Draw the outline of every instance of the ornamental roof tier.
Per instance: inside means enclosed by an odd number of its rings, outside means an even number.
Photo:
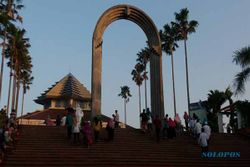
[[[34,100],[36,103],[44,105],[46,100],[51,99],[70,98],[80,100],[90,101],[91,99],[91,95],[90,93],[85,86],[78,81],[70,72],[68,75],[67,75],[59,81],[57,82],[41,94],[41,96],[37,97],[38,98]]]

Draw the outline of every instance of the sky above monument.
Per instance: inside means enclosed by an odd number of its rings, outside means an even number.
[[[23,27],[27,30],[27,35],[30,39],[31,46],[30,53],[33,59],[33,74],[35,78],[34,82],[26,96],[25,103],[25,112],[31,112],[37,109],[43,109],[41,105],[36,104],[33,100],[57,81],[61,79],[70,72],[82,83],[86,86],[89,91],[91,89],[92,36],[97,21],[104,11],[113,6],[119,4],[129,4],[138,7],[149,15],[159,30],[166,24],[174,20],[174,12],[179,12],[180,9],[187,7],[190,11],[189,18],[199,21],[197,32],[190,35],[187,43],[188,49],[189,74],[190,80],[190,94],[191,102],[196,102],[200,100],[206,100],[209,90],[217,89],[223,91],[232,84],[235,74],[241,70],[239,67],[232,63],[232,56],[234,51],[246,46],[250,44],[250,15],[249,11],[250,1],[246,0],[237,1],[233,0],[220,0],[201,1],[197,0],[183,1],[160,0],[156,1],[134,0],[73,0],[69,1],[63,0],[25,0],[23,3],[26,7],[20,12],[24,19]],[[138,102],[138,88],[132,80],[131,72],[136,62],[136,55],[142,48],[146,46],[146,36],[139,26],[132,22],[125,20],[118,20],[109,25],[104,33],[103,40],[102,113],[110,117],[116,108],[119,111],[122,122],[124,120],[123,101],[118,95],[120,91],[120,86],[127,85],[130,87],[132,95],[127,106],[127,120],[128,124],[138,127],[139,123]],[[183,41],[179,41],[180,48],[174,53],[176,89],[177,111],[181,116],[187,109],[184,53]],[[173,116],[173,108],[172,89],[170,57],[163,53],[163,72],[165,113]],[[5,105],[7,101],[8,70],[5,67],[3,91],[1,106]],[[238,100],[250,99],[250,81],[246,85],[246,93],[233,99]],[[148,91],[148,99],[150,99],[150,91]],[[144,106],[144,97],[141,104]]]

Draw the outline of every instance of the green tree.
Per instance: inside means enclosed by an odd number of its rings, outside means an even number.
[[[138,87],[139,103],[139,112],[141,115],[141,92],[140,88],[142,84],[143,80],[143,78],[142,74],[144,70],[144,66],[140,63],[137,63],[131,73],[132,77],[132,80],[135,81],[135,82]]]
[[[177,42],[180,38],[177,27],[176,28],[175,24],[171,23],[171,25],[168,24],[164,25],[163,30],[159,30],[161,31],[159,32],[162,43],[162,49],[166,54],[171,56],[172,81],[173,95],[174,111],[174,115],[176,115],[176,103],[175,88],[175,84],[174,67],[174,60],[173,53],[178,47]]]
[[[188,111],[189,115],[190,113],[190,100],[189,85],[189,81],[188,66],[187,49],[187,44],[186,44],[188,39],[188,35],[195,32],[197,30],[195,30],[198,25],[198,22],[194,20],[188,21],[189,14],[189,10],[186,8],[182,9],[181,9],[179,13],[175,13],[175,22],[173,22],[178,29],[180,35],[182,40],[184,41],[185,57],[186,76],[187,93]]]
[[[22,70],[27,70],[31,69],[31,60],[28,49],[30,47],[29,40],[29,39],[24,37],[26,30],[22,29],[13,28],[9,36],[8,37],[8,43],[6,51],[6,58],[10,59],[8,64],[11,70],[10,71],[11,75],[13,75],[12,96],[12,102],[11,109],[16,111],[18,105],[18,101],[20,85],[20,75]],[[10,93],[8,96],[8,100],[7,109],[9,105],[9,103]],[[11,84],[11,80],[10,78],[9,87],[10,89]]]
[[[24,98],[27,91],[28,90],[30,89],[30,85],[32,84],[34,77],[31,76],[31,71],[24,71],[22,72],[20,77],[23,88],[22,95],[22,102],[21,113],[21,117],[23,116],[24,104]],[[21,125],[22,123],[22,118],[21,120]]]
[[[226,101],[225,95],[224,92],[217,90],[210,90],[208,94],[207,102],[207,106],[209,110],[208,115],[208,121],[211,126],[212,129],[217,132],[218,130],[218,118],[217,113],[219,113],[221,109],[222,104]]]
[[[130,88],[127,86],[121,86],[121,92],[117,95],[120,96],[124,99],[124,110],[125,124],[127,124],[126,117],[126,103],[130,102],[129,101],[129,97],[131,97],[132,96],[130,92]]]
[[[148,75],[147,69],[147,65],[150,60],[150,56],[152,53],[152,49],[150,47],[146,47],[143,49],[141,49],[141,51],[137,53],[138,58],[137,59],[136,61],[144,66],[144,73],[143,71],[142,75],[145,85],[145,108],[149,107],[147,105],[147,82],[148,78],[147,73]]]
[[[244,93],[245,89],[245,84],[248,79],[249,79],[250,75],[250,46],[248,46],[234,52],[233,58],[233,62],[234,62],[242,68],[242,71],[237,74],[236,75],[234,81],[234,86],[236,95]]]
[[[19,0],[1,0],[0,5],[0,36],[2,39],[3,40],[2,45],[2,59],[1,63],[0,80],[0,98],[1,100],[2,87],[3,79],[4,61],[5,55],[4,55],[7,42],[6,38],[7,38],[8,31],[10,26],[12,27],[15,25],[11,22],[18,21],[22,23],[22,18],[18,13],[19,10],[23,8],[23,5],[20,3],[23,1]]]

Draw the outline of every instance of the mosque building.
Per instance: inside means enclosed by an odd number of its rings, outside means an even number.
[[[28,113],[25,115],[19,118],[19,123],[21,118],[22,118],[22,124],[28,124],[37,125],[44,124],[44,120],[48,118],[55,120],[58,115],[62,117],[62,116],[66,115],[65,107],[66,108],[70,106],[75,109],[77,105],[79,105],[84,113],[85,117],[89,117],[91,114],[91,95],[90,93],[85,86],[78,81],[70,72],[69,74],[64,77],[49,88],[45,91],[38,97],[34,101],[38,104],[44,105],[43,106],[43,110],[38,110],[34,112],[30,113]]]

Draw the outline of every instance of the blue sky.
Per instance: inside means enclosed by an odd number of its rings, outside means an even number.
[[[42,109],[42,106],[33,102],[33,100],[54,83],[62,78],[70,72],[77,78],[91,91],[91,76],[92,36],[97,21],[104,11],[114,5],[121,4],[130,4],[138,7],[148,14],[154,22],[157,28],[160,29],[167,23],[174,20],[174,12],[178,12],[182,8],[188,7],[190,13],[189,17],[198,21],[199,25],[197,32],[189,36],[188,45],[190,88],[190,92],[191,102],[207,99],[207,92],[212,89],[224,90],[229,85],[231,85],[235,74],[241,69],[232,63],[232,56],[234,51],[250,44],[250,15],[249,11],[250,1],[246,0],[237,1],[233,0],[223,0],[219,1],[215,0],[205,1],[196,0],[184,1],[162,0],[155,1],[135,0],[131,1],[127,0],[73,0],[69,1],[63,0],[25,0],[23,3],[25,7],[20,14],[24,17],[23,27],[27,30],[27,35],[30,39],[31,47],[30,52],[33,59],[33,74],[35,78],[34,83],[26,96],[25,108],[25,112],[31,112],[37,109]],[[138,107],[138,91],[137,87],[131,79],[130,73],[135,64],[136,56],[137,52],[145,46],[146,37],[142,30],[135,24],[126,20],[119,20],[109,25],[103,36],[103,71],[102,82],[103,86],[102,95],[102,113],[109,116],[113,113],[115,109],[118,109],[122,122],[124,119],[122,99],[116,95],[120,92],[120,86],[127,85],[131,88],[132,97],[128,105],[127,118],[128,124],[135,126],[139,126]],[[181,116],[187,107],[185,74],[184,63],[184,52],[183,43],[179,42],[180,48],[174,53],[175,59],[176,92],[177,104],[177,111]],[[170,58],[163,53],[163,68],[164,90],[165,112],[173,117],[173,108],[171,74]],[[6,105],[7,99],[8,69],[5,67],[3,97],[1,101],[1,106]],[[250,99],[250,87],[248,81],[245,94],[234,99]]]

